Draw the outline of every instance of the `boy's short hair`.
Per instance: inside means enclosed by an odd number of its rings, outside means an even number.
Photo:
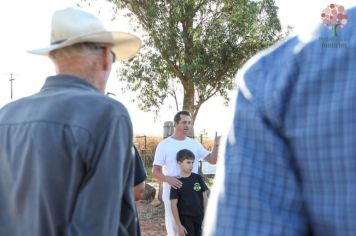
[[[183,150],[178,151],[176,157],[177,162],[183,162],[185,160],[195,160],[195,155],[190,150],[186,149],[181,149]]]

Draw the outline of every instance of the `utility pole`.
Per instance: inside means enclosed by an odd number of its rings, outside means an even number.
[[[9,78],[10,83],[10,87],[11,91],[10,95],[11,101],[13,98],[13,81],[16,79],[12,77],[14,76],[13,75],[11,72],[10,76],[10,80]]]

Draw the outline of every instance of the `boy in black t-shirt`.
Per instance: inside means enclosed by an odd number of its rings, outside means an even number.
[[[172,212],[174,217],[177,232],[179,236],[202,236],[202,224],[208,198],[207,193],[208,189],[201,176],[192,172],[195,155],[189,150],[183,149],[178,152],[176,157],[180,170],[180,174],[179,179],[182,183],[182,187],[178,189],[171,188],[170,196]]]

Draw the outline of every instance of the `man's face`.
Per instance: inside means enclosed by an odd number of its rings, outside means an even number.
[[[177,123],[175,124],[175,128],[176,132],[184,132],[182,133],[187,134],[189,131],[191,127],[191,117],[186,115],[180,115],[181,119],[180,119],[179,123]]]

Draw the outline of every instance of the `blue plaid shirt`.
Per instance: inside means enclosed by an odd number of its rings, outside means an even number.
[[[338,30],[338,36],[334,37],[329,29],[320,25],[308,41],[304,42],[298,37],[291,38],[255,58],[256,62],[246,67],[239,82],[239,89],[232,129],[229,134],[224,157],[220,161],[205,224],[205,235],[257,235],[319,235],[323,236],[348,235],[356,235],[356,8],[347,11],[349,22],[342,30]]]

